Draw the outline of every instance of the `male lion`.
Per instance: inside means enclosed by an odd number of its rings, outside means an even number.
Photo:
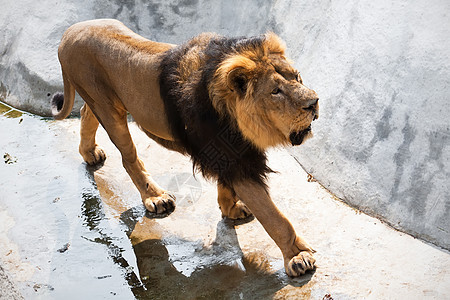
[[[202,34],[179,46],[151,41],[136,34],[116,20],[93,20],[72,25],[64,34],[58,51],[64,82],[64,95],[58,93],[51,99],[54,119],[66,119],[73,106],[75,90],[86,101],[81,110],[81,139],[79,150],[87,164],[97,164],[105,160],[105,152],[94,142],[99,121],[121,153],[123,165],[139,191],[146,209],[157,214],[169,212],[175,208],[174,197],[155,183],[138,157],[127,126],[128,111],[146,134],[165,147],[191,156],[194,165],[205,176],[218,182],[218,202],[223,215],[232,219],[244,218],[253,213],[282,251],[286,273],[291,276],[298,276],[314,268],[313,250],[301,237],[297,236],[292,225],[272,202],[265,181],[270,169],[267,165],[265,151],[268,147],[290,144],[299,145],[311,135],[311,122],[318,117],[318,95],[304,86],[298,73],[284,57],[284,42],[273,33],[251,38],[227,38],[210,33]]]

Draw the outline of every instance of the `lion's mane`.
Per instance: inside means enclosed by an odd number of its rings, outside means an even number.
[[[244,51],[259,53],[264,51],[267,35],[249,38],[228,38],[211,34],[203,34],[189,41],[166,52],[162,59],[160,67],[160,92],[165,105],[166,114],[171,123],[172,133],[177,141],[192,158],[194,168],[199,170],[207,178],[217,179],[219,183],[230,186],[235,182],[250,180],[265,186],[266,176],[272,171],[267,165],[267,159],[264,151],[245,138],[239,129],[235,117],[231,114],[217,111],[211,98],[215,93],[214,88],[218,85],[213,82],[218,69],[225,60]]]

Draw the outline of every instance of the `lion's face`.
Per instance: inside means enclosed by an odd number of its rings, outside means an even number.
[[[253,95],[247,100],[253,99],[253,114],[251,117],[254,123],[265,124],[272,124],[258,131],[258,137],[253,135],[252,139],[259,140],[259,144],[266,147],[290,143],[293,145],[299,145],[308,138],[312,136],[311,129],[311,122],[318,118],[319,113],[318,96],[314,91],[304,86],[300,74],[284,58],[279,55],[269,55],[269,64],[261,76],[256,80]],[[240,125],[245,128],[245,123]]]
[[[273,34],[267,34],[267,47],[260,52],[254,51],[249,51],[231,56],[222,64],[217,73],[217,82],[226,81],[227,89],[223,88],[218,94],[216,89],[213,98],[213,102],[218,110],[225,110],[234,117],[240,130],[246,138],[262,149],[273,146],[290,144],[299,145],[312,136],[311,124],[319,115],[318,95],[312,90],[303,85],[301,77],[284,56],[284,47],[280,39]],[[216,93],[227,99],[224,104],[214,100]],[[220,84],[215,87],[220,89]]]

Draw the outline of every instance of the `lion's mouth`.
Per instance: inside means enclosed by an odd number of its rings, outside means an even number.
[[[289,137],[290,141],[293,146],[302,144],[302,143],[309,134],[310,134],[311,130],[311,126],[310,124],[307,128],[301,131],[297,132],[292,132]]]

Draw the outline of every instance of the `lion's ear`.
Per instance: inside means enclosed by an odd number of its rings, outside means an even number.
[[[224,60],[220,65],[215,74],[215,83],[242,96],[247,92],[248,84],[256,67],[256,63],[252,60],[242,55],[238,54],[233,54]]]
[[[235,91],[241,94],[245,94],[245,93],[247,89],[248,78],[243,67],[237,67],[228,72],[227,77],[227,86],[228,86],[230,90]]]

